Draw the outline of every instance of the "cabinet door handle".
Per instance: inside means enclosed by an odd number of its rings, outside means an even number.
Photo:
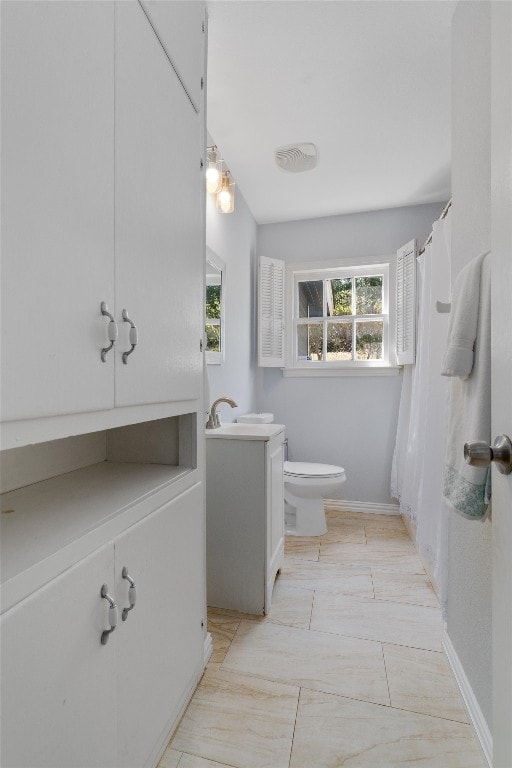
[[[129,317],[126,309],[123,309],[122,312],[123,321],[130,324],[129,337],[129,342],[131,346],[130,350],[123,353],[122,358],[125,365],[128,361],[128,356],[133,352],[138,343],[138,332],[137,328],[133,322]]]
[[[112,314],[108,311],[108,307],[106,302],[101,302],[101,314],[109,318],[110,322],[108,324],[107,328],[108,340],[110,341],[110,345],[108,347],[104,347],[101,351],[101,358],[102,362],[106,362],[106,356],[113,347],[117,339],[118,335],[118,327],[116,322]]]
[[[118,619],[118,611],[116,603],[108,593],[108,585],[103,583],[100,593],[101,597],[109,602],[108,621],[109,619],[110,629],[103,631],[101,635],[101,644],[105,644],[108,642],[109,636],[116,628]]]
[[[127,580],[130,585],[128,591],[128,595],[129,607],[125,607],[122,612],[122,620],[126,621],[129,613],[134,607],[136,603],[136,586],[134,581],[129,574],[127,568],[123,566],[122,573],[122,578]]]

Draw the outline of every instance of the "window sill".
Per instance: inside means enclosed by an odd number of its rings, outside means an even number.
[[[283,377],[339,377],[354,376],[358,377],[375,376],[395,376],[400,374],[402,370],[402,366],[371,366],[357,367],[334,368],[324,367],[326,368],[292,368],[290,367],[281,369]]]

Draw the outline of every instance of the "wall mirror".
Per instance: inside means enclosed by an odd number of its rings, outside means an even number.
[[[206,246],[205,295],[205,325],[206,359],[207,364],[220,364],[224,361],[225,349],[225,262]]]

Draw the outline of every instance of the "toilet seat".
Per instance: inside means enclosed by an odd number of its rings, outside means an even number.
[[[338,478],[345,477],[345,471],[343,467],[338,466],[307,462],[296,462],[284,461],[284,476],[303,478]]]

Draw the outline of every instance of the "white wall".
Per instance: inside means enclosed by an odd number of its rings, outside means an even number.
[[[490,103],[490,3],[474,1],[458,3],[452,22],[452,189],[453,196],[452,223],[452,283],[463,266],[475,256],[490,249],[491,240]],[[449,521],[450,543],[447,619],[447,631],[489,727],[491,722],[491,523],[468,521],[453,513]]]
[[[323,378],[284,378],[279,369],[257,369],[256,410],[274,412],[276,421],[284,423],[289,441],[289,460],[306,460],[339,465],[345,467],[347,478],[343,492],[343,499],[389,504],[391,464],[395,438],[402,376],[382,376]],[[291,262],[394,255],[398,247],[415,237],[421,246],[443,208],[443,203],[258,226],[258,254]]]
[[[235,421],[237,414],[249,412],[254,406],[255,361],[254,322],[255,307],[253,274],[256,260],[256,223],[238,188],[235,196],[235,211],[230,214],[222,214],[216,210],[213,197],[207,194],[206,229],[206,245],[226,263],[225,288],[225,361],[220,365],[207,365],[210,393],[210,403],[217,397],[225,395],[233,398],[240,407],[232,410],[227,404],[220,407],[221,420],[225,423]]]

